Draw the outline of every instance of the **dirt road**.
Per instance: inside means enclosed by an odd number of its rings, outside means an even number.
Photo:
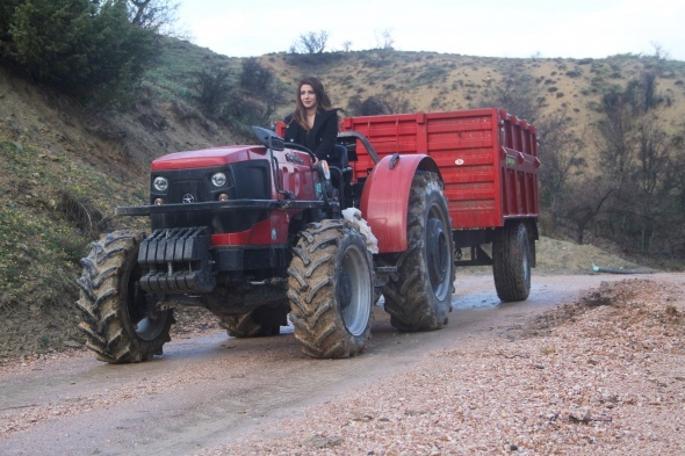
[[[623,279],[616,276],[536,276],[530,299],[524,303],[498,305],[490,276],[465,276],[460,279],[449,326],[441,331],[416,334],[399,334],[391,328],[382,311],[378,309],[371,345],[364,355],[348,360],[313,360],[302,356],[292,335],[261,339],[231,340],[221,331],[167,344],[163,358],[143,364],[112,366],[98,362],[88,353],[6,367],[0,374],[0,455],[71,454],[147,454],[186,455],[234,444],[246,438],[284,438],[276,429],[281,420],[303,417],[312,406],[324,406],[329,401],[339,402],[357,391],[380,389],[387,378],[409,371],[436,351],[457,349],[467,342],[500,338],[541,312],[575,299],[583,291],[604,281]],[[648,277],[682,282],[682,274],[656,274]]]

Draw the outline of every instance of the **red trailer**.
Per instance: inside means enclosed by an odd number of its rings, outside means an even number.
[[[538,238],[537,220],[539,209],[537,172],[540,165],[538,154],[535,127],[501,109],[489,108],[460,111],[353,117],[342,119],[341,132],[354,132],[368,138],[367,146],[361,138],[355,138],[357,160],[351,162],[354,181],[365,182],[361,208],[378,239],[381,252],[402,251],[407,244],[390,233],[407,231],[396,228],[406,215],[392,207],[383,208],[398,189],[387,185],[387,177],[378,179],[383,185],[373,185],[374,176],[386,172],[384,166],[374,165],[374,153],[381,159],[389,156],[388,165],[407,154],[426,154],[434,160],[443,179],[453,230],[456,265],[492,265],[498,294],[504,302],[527,299],[530,286],[530,268],[535,265],[535,242]]]

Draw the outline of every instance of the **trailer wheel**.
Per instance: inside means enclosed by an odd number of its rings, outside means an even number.
[[[220,323],[227,331],[228,335],[237,338],[260,337],[276,336],[280,334],[280,326],[287,325],[287,321],[288,307],[283,307],[273,308],[266,305],[249,312],[239,315],[232,315],[222,318]]]
[[[293,257],[289,267],[288,293],[295,338],[300,342],[304,353],[315,358],[343,358],[356,355],[363,350],[370,336],[374,291],[373,264],[363,236],[354,226],[342,220],[325,220],[310,225],[303,231],[297,244],[293,249]]]
[[[83,272],[77,282],[81,290],[77,306],[82,312],[82,319],[79,326],[86,336],[86,346],[96,353],[97,358],[108,363],[125,363],[145,361],[156,355],[161,355],[163,344],[170,340],[169,332],[173,319],[172,310],[158,310],[155,306],[155,297],[147,294],[139,287],[140,270],[136,261],[140,242],[145,237],[142,233],[125,230],[109,233],[93,244],[89,255],[82,259]]]
[[[525,223],[506,224],[506,226],[497,234],[493,243],[493,270],[494,280],[498,296],[503,302],[509,302],[526,300],[529,296],[531,279],[531,246]]]
[[[438,175],[432,172],[418,171],[413,180],[410,194],[408,220],[408,250],[399,257],[398,264],[398,274],[390,279],[384,288],[385,309],[391,316],[391,325],[402,331],[418,331],[440,329],[447,321],[447,314],[451,309],[451,298],[455,276],[455,268],[453,258],[453,242],[447,206]]]

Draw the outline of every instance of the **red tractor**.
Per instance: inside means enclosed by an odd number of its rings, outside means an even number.
[[[151,235],[124,229],[103,236],[82,261],[81,294],[77,304],[83,316],[80,326],[87,336],[87,345],[101,360],[112,363],[140,362],[162,353],[173,319],[173,306],[203,306],[215,314],[232,337],[275,336],[290,315],[295,335],[306,355],[336,359],[361,353],[369,339],[374,306],[382,293],[393,326],[402,331],[436,330],[448,322],[456,265],[493,263],[498,293],[503,300],[525,300],[530,286],[530,268],[534,263],[537,205],[535,129],[496,109],[462,112],[345,118],[337,154],[324,161],[302,146],[287,144],[271,131],[254,128],[261,145],[225,147],[166,155],[152,162],[149,205],[117,208],[118,215],[150,217]],[[500,214],[480,217],[468,226],[454,218],[480,210]],[[462,247],[471,247],[470,260],[461,259]],[[474,173],[467,179],[459,172],[470,167]],[[519,139],[509,139],[508,129],[515,128]],[[480,245],[493,243],[491,257]],[[489,202],[485,191],[496,194]],[[505,193],[518,191],[512,200]],[[516,173],[508,185],[509,171]],[[525,206],[519,207],[522,192]]]

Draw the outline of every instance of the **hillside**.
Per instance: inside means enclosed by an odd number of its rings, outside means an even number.
[[[187,150],[235,142],[227,128],[205,117],[195,103],[189,81],[198,69],[217,62],[229,66],[236,61],[178,41],[168,41],[158,67],[149,73],[133,105],[124,112],[84,107],[79,101],[64,96],[48,88],[37,86],[0,67],[0,188],[6,199],[0,210],[0,316],[3,322],[0,340],[0,357],[15,350],[21,353],[46,350],[81,340],[76,325],[78,316],[73,305],[78,292],[74,280],[79,274],[78,260],[87,252],[87,244],[100,233],[133,222],[111,218],[115,206],[141,203],[146,199],[149,162],[153,158],[169,151]]]
[[[149,70],[132,104],[124,111],[98,109],[29,82],[0,67],[0,189],[7,199],[0,209],[0,317],[5,322],[0,333],[0,358],[10,352],[26,353],[79,344],[73,305],[77,292],[74,282],[79,270],[78,259],[85,254],[88,242],[100,233],[132,221],[111,218],[115,205],[143,203],[147,193],[147,171],[150,160],[163,153],[242,141],[235,128],[205,115],[198,101],[197,75],[199,71],[227,70],[230,84],[236,83],[242,60],[222,56],[180,40],[167,40],[156,67]],[[383,51],[325,54],[316,58],[278,54],[263,56],[258,60],[276,74],[276,86],[285,88],[285,99],[278,105],[274,119],[291,110],[296,81],[305,74],[315,74],[325,82],[335,105],[349,109],[350,98],[377,95],[397,97],[416,110],[450,110],[476,106],[508,71],[527,72],[534,76],[538,102],[544,114],[564,107],[577,131],[590,135],[598,114],[594,110],[604,88],[612,84],[624,84],[652,60],[628,56],[600,60],[528,59],[492,59],[443,54]],[[685,63],[668,61],[657,86],[667,101],[660,109],[669,129],[678,130],[685,114]],[[584,152],[593,157],[592,146]]]
[[[293,89],[297,79],[306,74],[315,74],[324,81],[335,105],[348,109],[351,97],[392,96],[406,99],[415,110],[426,111],[464,109],[478,106],[487,96],[488,90],[500,85],[504,76],[512,73],[531,76],[535,91],[534,97],[542,116],[560,109],[566,110],[570,121],[579,132],[587,133],[598,119],[597,108],[603,94],[613,85],[623,87],[643,71],[659,66],[660,77],[657,81],[657,91],[667,100],[660,113],[673,130],[681,128],[685,114],[685,61],[658,61],[648,56],[622,55],[601,59],[548,59],[536,58],[526,59],[490,58],[423,52],[409,52],[376,50],[332,54],[316,59],[309,56],[294,56],[286,54],[274,54],[261,57],[262,63],[268,66]],[[286,113],[289,107],[282,107],[280,114]]]

